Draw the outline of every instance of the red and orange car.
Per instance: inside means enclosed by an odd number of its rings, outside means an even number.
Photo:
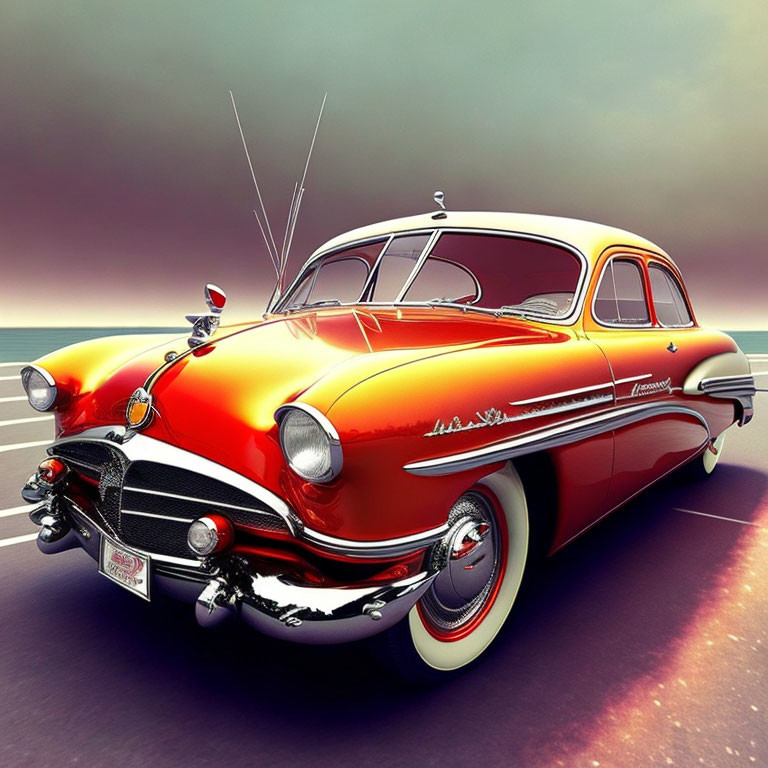
[[[341,235],[316,250],[284,293],[275,295],[264,318],[238,327],[218,324],[226,296],[214,285],[206,289],[209,312],[188,317],[195,324],[192,336],[122,336],[77,344],[42,358],[21,373],[32,406],[56,413],[56,440],[23,492],[40,527],[39,547],[48,553],[80,546],[99,562],[100,572],[148,600],[161,586],[195,603],[197,617],[204,626],[234,614],[265,634],[306,643],[344,642],[387,631],[393,653],[411,671],[444,672],[466,666],[490,644],[513,606],[527,565],[535,554],[552,553],[649,485],[685,463],[710,474],[721,454],[727,429],[750,421],[755,387],[747,359],[729,336],[698,327],[677,266],[659,246],[626,231],[583,221],[512,213],[439,212],[379,223]]]

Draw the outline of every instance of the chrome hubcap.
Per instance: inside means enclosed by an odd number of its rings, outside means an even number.
[[[463,626],[481,611],[498,577],[500,560],[500,544],[498,528],[490,502],[480,493],[470,492],[461,496],[452,509],[449,518],[449,530],[433,555],[443,568],[430,589],[421,600],[421,607],[426,617],[436,628],[448,632],[455,630]]]

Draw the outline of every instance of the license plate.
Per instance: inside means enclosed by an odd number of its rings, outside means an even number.
[[[101,542],[99,566],[100,573],[132,592],[150,601],[150,560],[147,556],[134,551],[103,536]]]

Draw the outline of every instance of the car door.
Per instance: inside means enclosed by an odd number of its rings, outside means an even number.
[[[601,261],[585,326],[588,337],[598,345],[606,356],[614,382],[617,409],[632,407],[639,420],[615,430],[613,471],[609,492],[611,506],[618,505],[693,455],[708,439],[707,429],[683,403],[682,386],[687,374],[700,358],[700,351],[690,336],[697,331],[681,291],[677,297],[668,281],[672,274],[669,270],[653,274],[653,282],[659,295],[660,311],[667,323],[662,325],[655,309],[647,254],[620,249],[609,253]],[[660,261],[652,269],[659,270],[662,266]]]

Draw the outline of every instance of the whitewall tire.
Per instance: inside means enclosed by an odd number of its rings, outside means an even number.
[[[449,524],[456,533],[442,553],[446,566],[430,588],[402,622],[388,631],[388,644],[397,667],[408,678],[422,681],[438,679],[471,663],[486,649],[501,629],[517,598],[528,561],[530,533],[528,512],[523,484],[513,466],[509,463],[505,468],[483,479],[458,500],[452,509]]]

